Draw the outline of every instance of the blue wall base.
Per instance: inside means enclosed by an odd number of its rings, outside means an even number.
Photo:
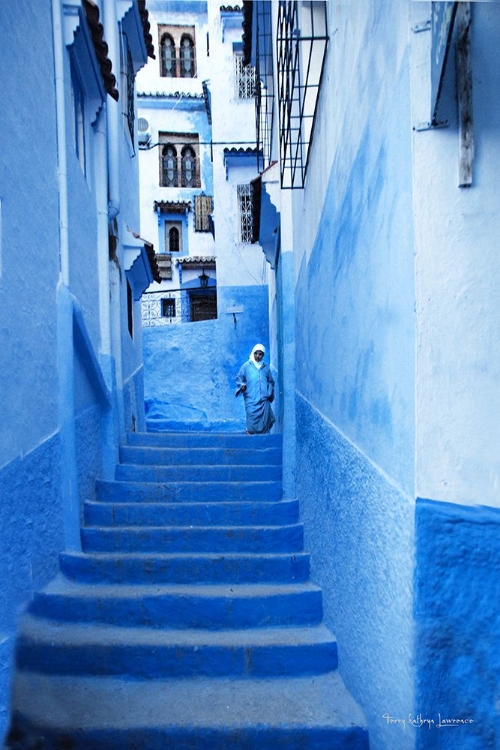
[[[434,720],[435,731],[425,733],[425,737],[418,735],[417,747],[444,750],[481,750],[500,747],[500,603],[498,592],[500,577],[500,510],[482,507],[470,507],[418,498],[416,509],[416,634],[417,700],[422,713]],[[444,719],[457,719],[458,724],[451,729],[436,729],[440,717]]]

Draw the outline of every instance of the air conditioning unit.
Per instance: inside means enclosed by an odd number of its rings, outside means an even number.
[[[139,145],[143,146],[148,145],[151,139],[151,133],[149,121],[143,117],[139,117],[137,122],[138,132],[138,141]]]

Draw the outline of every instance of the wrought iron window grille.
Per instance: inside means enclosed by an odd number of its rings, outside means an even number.
[[[317,1],[280,0],[278,12],[277,39],[277,67],[279,114],[279,129],[281,164],[281,187],[289,189],[304,188],[309,156],[313,136],[314,124],[328,42],[326,1]]]
[[[244,65],[242,52],[234,54],[235,74],[236,97],[242,99],[250,99],[254,97],[256,93],[256,74],[255,67],[251,65]]]
[[[253,189],[251,183],[246,184],[241,184],[237,186],[237,193],[239,209],[240,227],[240,241],[243,243],[252,243],[254,240],[253,199]]]
[[[217,319],[217,293],[216,288],[200,288],[198,289],[178,289],[155,292],[146,292],[141,298],[141,307],[142,327],[153,327]]]
[[[259,3],[257,7],[256,18],[257,27],[255,56],[256,62],[256,120],[257,142],[259,152],[259,172],[263,171],[270,165],[272,160],[273,144],[272,140],[275,114],[275,89],[273,55],[272,8],[271,3]]]

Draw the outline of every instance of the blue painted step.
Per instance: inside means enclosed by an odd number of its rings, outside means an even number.
[[[21,624],[19,646],[19,666],[23,669],[34,669],[48,674],[114,675],[137,679],[161,679],[171,677],[214,676],[243,677],[323,674],[337,667],[337,649],[335,639],[324,626],[301,628],[267,628],[247,630],[208,631],[204,630],[173,630],[141,627],[131,628],[77,624],[26,617]]]
[[[309,555],[304,552],[290,554],[214,553],[135,554],[105,553],[84,554],[67,552],[60,555],[60,567],[65,576],[79,582],[142,584],[176,582],[180,584],[191,583],[271,583],[306,582],[309,576]]]
[[[142,527],[138,526],[118,527],[84,527],[81,532],[83,550],[93,552],[115,551],[160,552],[263,552],[285,552],[292,553],[301,551],[303,546],[303,528],[301,523],[287,526],[268,526],[256,527],[250,526],[232,527],[198,526]]]
[[[187,447],[208,448],[232,448],[237,449],[274,448],[282,448],[282,434],[256,435],[247,435],[242,433],[191,432],[187,433],[165,432],[163,433],[127,433],[127,445],[133,445],[155,447],[183,448]]]
[[[37,738],[37,725],[43,729],[44,749],[64,748],[70,737],[76,750],[274,750],[368,750],[369,745],[364,716],[347,691],[337,671],[315,677],[249,678],[243,679],[205,678],[138,681],[107,677],[87,677],[53,676],[26,671],[16,674],[14,703],[19,713],[19,725],[33,725],[32,738]]]
[[[363,717],[336,673],[337,649],[334,637],[322,624],[322,591],[308,581],[309,557],[303,550],[303,531],[296,501],[281,499],[281,437],[193,433],[186,435],[129,435],[114,482],[97,482],[95,501],[85,504],[85,525],[82,531],[83,551],[60,554],[61,574],[35,596],[29,611],[21,620],[13,703],[18,730],[26,731],[26,746],[36,745],[38,735],[45,750],[72,746],[72,750],[196,750],[331,750],[369,748]]]
[[[311,584],[274,584],[196,585],[162,584],[141,586],[77,584],[57,576],[46,588],[35,594],[30,613],[44,617],[66,621],[89,622],[118,625],[154,627],[215,629],[265,627],[272,625],[296,625],[319,624],[322,617],[322,604],[321,589]]]
[[[129,502],[120,504],[99,502],[87,502],[84,507],[86,525],[97,525],[129,526],[138,525],[150,526],[154,525],[167,526],[174,525],[219,526],[233,526],[252,525],[267,526],[281,524],[285,525],[297,522],[299,514],[298,502],[294,500],[273,502],[259,502],[179,503],[174,504]]]
[[[228,481],[213,482],[197,481],[174,481],[154,483],[150,477],[149,481],[97,481],[96,488],[98,498],[103,501],[116,503],[125,502],[222,502],[232,501],[245,502],[253,501],[266,502],[272,502],[282,499],[282,486],[280,480],[266,481],[249,481],[236,483]]]
[[[256,466],[226,465],[162,466],[157,465],[151,466],[146,466],[130,464],[119,464],[116,468],[115,479],[136,482],[155,482],[160,483],[164,482],[189,481],[218,482],[222,481],[233,483],[260,480],[258,481],[276,481],[281,480],[281,465],[254,465]]]
[[[276,447],[264,448],[230,448],[196,447],[177,448],[136,446],[121,446],[120,451],[120,463],[140,464],[145,465],[179,465],[183,466],[196,465],[212,465],[215,461],[219,464],[237,465],[281,465],[282,457],[281,448]]]

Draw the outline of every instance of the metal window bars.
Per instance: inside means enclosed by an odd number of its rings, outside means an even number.
[[[258,3],[256,14],[257,32],[255,37],[256,83],[256,124],[259,166],[259,172],[263,171],[270,165],[272,158],[272,142],[275,107],[275,91],[273,57],[272,10],[271,3]]]
[[[252,187],[251,182],[247,184],[241,184],[237,186],[237,192],[239,209],[240,225],[240,241],[243,243],[252,243],[253,239],[253,214]]]
[[[235,74],[236,94],[237,98],[244,99],[249,99],[254,97],[256,93],[256,74],[255,67],[251,65],[243,65],[243,53],[237,53],[234,55],[235,69]]]
[[[278,12],[277,41],[277,53],[280,151],[281,159],[281,187],[291,189],[304,187],[310,148],[312,142],[314,123],[328,40],[327,27],[326,2],[317,0],[280,0]]]

